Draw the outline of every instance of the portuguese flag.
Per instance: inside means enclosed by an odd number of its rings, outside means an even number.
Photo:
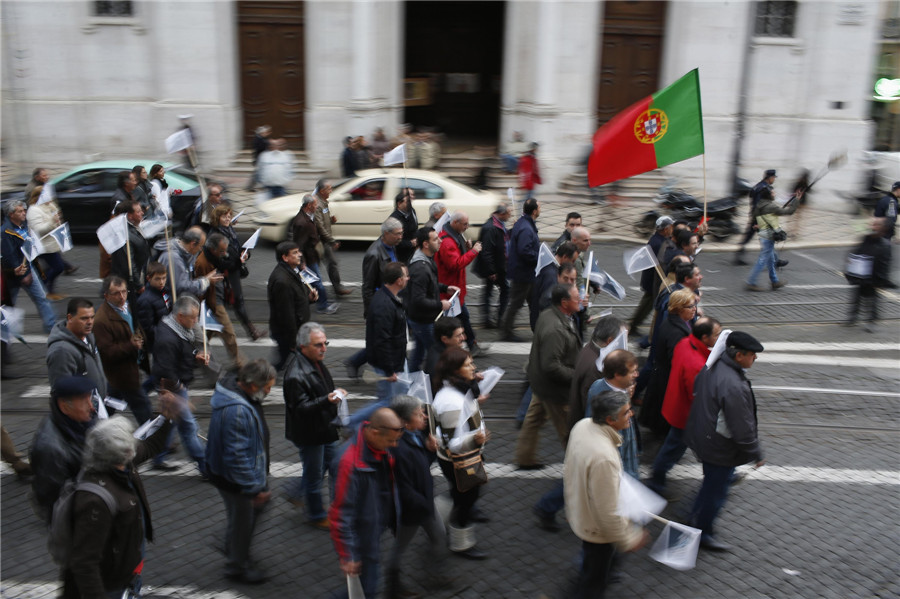
[[[593,140],[593,148],[588,164],[588,182],[591,187],[600,185],[642,173],[704,153],[704,142],[698,68],[694,69],[667,87],[639,101],[618,114],[595,133]]]

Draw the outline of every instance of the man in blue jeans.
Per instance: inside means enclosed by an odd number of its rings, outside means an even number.
[[[754,212],[760,244],[760,254],[748,278],[745,290],[756,292],[762,291],[766,289],[756,284],[757,277],[763,270],[767,270],[771,285],[773,291],[785,286],[784,282],[779,280],[776,271],[776,263],[778,259],[775,252],[775,241],[784,241],[784,238],[778,238],[778,235],[783,233],[779,221],[779,216],[794,214],[799,204],[799,200],[803,194],[802,190],[797,192],[782,207],[775,200],[770,188],[766,193],[761,194]]]
[[[434,324],[437,316],[450,308],[449,300],[440,300],[440,293],[455,293],[459,287],[445,285],[438,282],[437,269],[433,257],[440,247],[441,240],[432,227],[426,226],[419,229],[416,236],[417,248],[409,264],[409,283],[402,294],[407,313],[408,324],[415,341],[415,347],[409,362],[409,372],[420,371],[427,352],[434,347]]]
[[[312,285],[318,293],[317,308],[318,313],[333,314],[338,310],[339,304],[329,301],[321,276],[319,266],[320,257],[317,248],[320,242],[318,230],[315,220],[315,215],[317,207],[317,199],[315,195],[307,194],[303,196],[301,209],[291,222],[291,229],[293,241],[297,244],[302,253],[309,270],[315,274],[317,279]]]
[[[288,491],[288,499],[297,506],[305,497],[308,520],[314,527],[327,530],[329,526],[322,498],[321,491],[325,470],[329,472],[333,481],[332,464],[339,436],[338,406],[347,392],[343,389],[336,389],[331,375],[324,362],[328,344],[324,328],[316,322],[308,322],[301,326],[297,338],[297,351],[291,353],[286,365],[283,385],[286,411],[285,437],[297,446],[303,466],[302,476],[298,484]]]
[[[57,320],[46,295],[46,291],[40,279],[40,273],[32,267],[31,260],[23,253],[23,246],[27,242],[36,243],[31,237],[26,221],[26,208],[24,202],[15,201],[10,203],[7,209],[7,221],[3,224],[2,239],[2,264],[5,280],[9,287],[10,302],[14,305],[20,288],[24,288],[39,312],[45,330],[48,334]]]

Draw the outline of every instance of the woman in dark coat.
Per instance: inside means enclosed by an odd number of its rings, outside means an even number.
[[[698,297],[689,289],[685,288],[673,292],[670,296],[666,318],[662,322],[654,350],[655,361],[650,381],[643,400],[639,421],[643,425],[651,429],[653,433],[661,437],[667,434],[669,427],[661,412],[669,377],[675,347],[680,340],[690,334],[692,321],[696,318]]]
[[[221,233],[228,241],[228,252],[226,256],[220,259],[220,265],[225,274],[225,280],[226,288],[231,290],[234,310],[240,321],[254,341],[266,335],[268,331],[258,329],[252,322],[247,312],[242,291],[241,273],[245,263],[249,256],[249,250],[246,254],[246,258],[243,257],[241,246],[236,233],[231,223],[233,216],[231,207],[221,203],[213,209],[211,216],[211,226],[210,233]],[[226,305],[230,298],[226,297]]]

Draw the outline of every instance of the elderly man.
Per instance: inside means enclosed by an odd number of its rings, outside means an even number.
[[[572,316],[580,309],[581,299],[577,289],[572,285],[556,285],[551,296],[551,308],[541,314],[537,323],[527,368],[527,377],[532,390],[532,397],[516,444],[516,461],[521,470],[531,470],[544,467],[535,460],[540,427],[550,418],[562,443],[568,434],[567,419],[568,392],[574,376],[574,369],[581,346],[580,339]]]
[[[40,279],[40,274],[33,266],[23,250],[26,241],[33,243],[26,221],[26,204],[20,201],[11,201],[7,207],[7,220],[3,223],[2,240],[2,249],[0,249],[0,261],[2,265],[4,283],[8,288],[10,302],[13,306],[20,289],[24,288],[39,312],[45,331],[49,333],[53,329],[56,319],[50,303],[47,298],[47,292]]]
[[[244,362],[244,357],[239,350],[235,332],[229,316],[224,304],[224,286],[221,281],[211,285],[200,299],[205,300],[207,311],[212,313],[217,321],[222,327],[221,331],[207,330],[207,336],[212,337],[217,335],[221,337],[231,359],[239,366]],[[229,240],[220,233],[212,233],[206,240],[201,251],[197,257],[194,266],[195,277],[202,278],[226,269],[221,268],[223,259],[228,255]]]
[[[267,295],[269,311],[269,326],[270,334],[277,346],[278,360],[275,366],[280,371],[284,366],[290,353],[295,347],[297,334],[301,326],[310,320],[309,301],[315,301],[317,293],[304,282],[299,274],[303,264],[303,256],[297,244],[289,240],[278,244],[275,251],[277,264],[270,275],[267,285]]]
[[[425,358],[427,363],[432,363],[430,352],[434,342],[435,318],[450,307],[450,301],[439,298],[442,292],[453,292],[449,286],[438,283],[438,273],[434,258],[441,244],[441,240],[432,227],[424,226],[417,233],[417,249],[409,263],[409,282],[403,294],[410,330],[415,341],[415,348],[409,362],[409,372],[419,371]]]
[[[398,511],[399,500],[396,487],[392,456],[387,451],[396,446],[404,430],[402,421],[391,409],[384,407],[375,411],[359,430],[354,438],[344,445],[337,459],[337,472],[334,497],[329,512],[332,539],[340,560],[341,570],[345,576],[359,576],[365,597],[374,599],[377,593],[381,535],[386,528],[396,528],[399,516]]]
[[[652,477],[644,483],[660,495],[666,496],[666,475],[684,454],[687,448],[683,440],[683,432],[694,397],[695,378],[707,361],[711,349],[715,344],[722,330],[720,323],[715,318],[701,317],[694,322],[691,334],[678,342],[673,353],[672,363],[662,407],[662,415],[671,427],[653,463]]]
[[[198,364],[209,364],[209,355],[198,350],[194,345],[196,341],[194,329],[198,322],[200,306],[198,301],[189,295],[183,295],[176,300],[172,313],[164,317],[156,329],[156,336],[153,350],[152,375],[159,387],[173,392],[187,400],[189,392],[188,388],[194,378],[194,367]],[[204,448],[197,435],[198,429],[196,421],[190,409],[185,407],[177,428],[182,440],[185,450],[197,464],[201,477],[206,477]],[[160,470],[171,470],[175,468],[163,462],[167,452],[163,451],[154,460],[154,468]],[[174,430],[169,436],[174,438]]]
[[[523,340],[513,333],[513,329],[517,312],[530,297],[535,277],[535,272],[540,246],[540,241],[535,221],[540,216],[540,205],[536,199],[531,198],[525,201],[523,207],[524,215],[516,221],[510,236],[508,260],[508,271],[511,282],[510,301],[501,326],[501,340],[517,342]]]
[[[756,400],[745,372],[752,367],[763,345],[748,333],[734,330],[727,338],[725,353],[710,367],[704,366],[696,378],[694,385],[694,398],[684,431],[684,443],[693,450],[703,466],[703,482],[692,509],[691,521],[693,526],[702,530],[701,547],[716,551],[727,551],[731,547],[715,537],[713,524],[725,501],[736,466],[754,462],[756,469],[764,465],[763,451],[759,443]]]
[[[141,231],[140,224],[143,219],[144,211],[140,203],[136,201],[124,201],[117,206],[116,211],[126,215],[129,243],[111,254],[111,273],[125,280],[127,284],[129,302],[135,304],[139,295],[143,292],[146,281],[147,269],[150,259],[150,244]],[[130,248],[130,260],[128,253]]]
[[[419,227],[417,217],[413,203],[415,197],[415,193],[413,189],[407,187],[402,189],[395,198],[395,210],[390,216],[402,223],[403,232],[401,240],[396,248],[399,261],[408,263],[412,256],[416,248],[416,233]]]
[[[497,327],[501,321],[503,313],[509,301],[509,284],[506,277],[507,273],[507,256],[510,233],[505,224],[509,219],[511,215],[508,205],[504,203],[500,203],[490,217],[483,225],[480,231],[479,240],[482,244],[482,251],[473,264],[473,270],[484,282],[484,292],[482,297],[485,328],[491,329]],[[499,292],[499,301],[496,320],[491,319],[491,299],[495,285]]]
[[[638,375],[638,365],[636,356],[628,350],[614,350],[607,356],[603,366],[603,377],[595,381],[589,388],[589,395],[603,391],[610,390],[622,393],[631,398],[634,393],[634,388]],[[622,441],[619,449],[623,470],[635,479],[639,479],[639,452],[637,423],[633,423],[621,431]],[[586,416],[591,417],[591,406],[588,402]]]
[[[331,183],[324,179],[317,180],[312,196],[316,198],[315,222],[322,249],[321,260],[327,263],[327,269],[328,275],[337,296],[343,296],[351,294],[353,290],[342,286],[339,268],[336,253],[340,246],[340,242],[335,239],[332,232],[332,225],[337,222],[337,218],[330,211],[328,202],[332,189]]]
[[[550,249],[555,253],[558,247],[564,243],[572,240],[572,231],[577,227],[582,227],[582,216],[576,212],[571,212],[566,215],[564,230],[553,244]]]
[[[172,275],[172,279],[169,283],[170,287],[174,289],[176,298],[188,293],[195,298],[201,298],[211,286],[223,280],[224,276],[216,270],[210,272],[203,277],[193,278],[194,264],[206,241],[206,233],[199,227],[191,227],[184,232],[181,239],[175,239],[171,241],[169,250],[160,254],[159,260]]]
[[[319,279],[312,284],[318,293],[317,312],[327,314],[333,314],[339,309],[339,304],[328,301],[327,293],[322,280],[322,276],[319,267],[320,256],[317,247],[320,242],[315,216],[317,205],[316,197],[310,194],[305,194],[302,199],[301,209],[291,222],[292,239],[298,245],[304,258],[306,265]]]
[[[285,437],[298,448],[302,466],[302,475],[297,486],[288,491],[289,500],[297,506],[306,501],[308,520],[313,527],[327,530],[329,526],[321,492],[324,475],[327,470],[333,480],[332,466],[339,436],[338,406],[347,393],[344,389],[335,387],[332,377],[324,361],[328,344],[324,328],[316,322],[308,322],[301,326],[297,336],[297,351],[291,353],[286,366],[283,385],[285,405]]]
[[[93,380],[101,398],[106,397],[107,384],[100,355],[93,333],[95,311],[92,302],[83,298],[72,298],[67,305],[66,321],[57,323],[48,336],[46,359],[49,383],[52,387],[60,377],[71,375],[87,376]]]
[[[582,540],[583,558],[575,590],[570,596],[580,598],[603,598],[615,551],[635,551],[645,544],[649,535],[637,525],[618,513],[619,491],[622,463],[616,448],[622,443],[621,432],[631,426],[632,411],[629,396],[613,391],[592,391],[589,396],[592,416],[579,421],[573,428],[566,451],[564,466],[564,479],[566,514],[573,533]]]
[[[425,226],[435,227],[438,220],[446,213],[447,209],[445,204],[441,202],[433,202],[429,207],[429,218],[424,225]]]
[[[206,460],[210,480],[220,493],[225,504],[227,519],[225,538],[225,577],[242,583],[259,584],[266,580],[265,574],[250,558],[250,548],[255,525],[262,510],[271,497],[267,484],[269,456],[269,434],[262,403],[275,383],[276,371],[265,359],[256,359],[242,366],[236,375],[228,374],[218,382],[210,402],[212,413],[209,426]]]
[[[116,182],[116,189],[111,199],[110,209],[110,213],[113,213],[119,203],[127,201],[134,201],[133,192],[137,185],[137,180],[133,172],[124,170],[119,172]]]
[[[461,311],[459,317],[463,324],[466,334],[467,345],[472,356],[476,357],[483,354],[483,350],[478,346],[471,323],[470,316],[465,300],[467,292],[466,277],[466,268],[482,250],[481,242],[472,243],[464,238],[463,234],[469,228],[469,219],[467,214],[457,211],[451,215],[449,221],[438,234],[442,241],[440,248],[435,256],[438,273],[438,280],[448,286],[458,287],[459,291],[458,299]],[[442,299],[450,299],[450,293],[442,293]]]
[[[641,299],[632,316],[629,331],[629,335],[639,336],[638,327],[652,311],[655,297],[661,281],[654,267],[644,270],[641,274],[640,287],[643,292]],[[656,230],[649,240],[648,244],[653,255],[658,255],[663,243],[671,237],[674,221],[670,216],[660,216],[656,222]]]
[[[144,337],[141,329],[133,314],[132,307],[127,298],[126,283],[122,278],[112,275],[103,280],[103,293],[104,301],[96,311],[93,330],[108,385],[108,392],[110,396],[122,399],[128,404],[138,424],[142,424],[152,416],[150,401],[141,386],[139,364],[143,357]]]
[[[403,232],[402,223],[394,218],[390,217],[383,222],[381,229],[381,236],[370,245],[363,257],[362,272],[363,317],[368,318],[370,304],[377,290],[381,287],[384,269],[388,264],[398,261],[396,248],[402,238]],[[344,361],[349,377],[354,380],[359,378],[360,371],[367,361],[367,353],[365,347]]]

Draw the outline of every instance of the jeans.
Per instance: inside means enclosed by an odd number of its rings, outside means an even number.
[[[286,189],[282,186],[265,186],[270,195],[270,199],[276,199],[287,195]]]
[[[122,391],[109,386],[108,393],[109,397],[119,398],[125,401],[131,410],[138,424],[141,425],[152,417],[152,408],[149,400],[142,386],[134,391]]]
[[[262,508],[253,505],[253,497],[245,494],[232,492],[219,488],[218,490],[224,501],[226,510],[226,521],[225,546],[226,562],[225,569],[227,574],[241,574],[253,566],[250,558],[250,547],[255,526],[261,512]]]
[[[367,362],[367,352],[366,348],[362,348],[355,353],[349,358],[347,359],[347,363],[358,369],[363,367]]]
[[[725,503],[735,467],[715,465],[707,462],[702,462],[704,478],[691,512],[692,525],[702,530],[703,535],[710,536],[714,535],[713,524],[719,512]]]
[[[63,259],[61,253],[57,252],[56,253],[44,254],[40,256],[45,262],[47,267],[44,273],[44,281],[47,292],[52,294],[55,281],[59,275],[63,273],[66,267]]]
[[[418,323],[408,319],[408,325],[413,337],[415,344],[409,363],[409,372],[415,372],[421,370],[424,360],[429,352],[433,350],[434,344],[434,322],[422,323]]]
[[[663,491],[666,485],[666,475],[685,453],[687,448],[683,441],[683,429],[679,429],[671,426],[663,444],[657,454],[653,463],[652,475],[648,483],[648,487],[658,492]]]
[[[56,318],[50,303],[46,297],[46,292],[34,267],[29,272],[31,281],[29,285],[9,285],[10,303],[15,306],[16,298],[20,289],[23,288],[37,308],[43,323],[44,327],[46,333],[50,333],[56,321]]]
[[[500,277],[495,280],[483,279],[484,283],[483,313],[485,322],[488,323],[492,322],[491,315],[492,308],[491,305],[491,299],[495,285],[499,291],[499,302],[496,322],[499,326],[503,314],[509,302],[509,283],[504,277]]]
[[[201,474],[206,474],[205,459],[205,449],[198,436],[198,425],[189,407],[185,405],[176,424],[171,430],[167,442],[167,448],[154,458],[154,463],[161,463],[169,453],[168,449],[174,440],[176,429],[181,438],[186,452],[197,464]],[[186,401],[188,400],[188,388],[183,386],[176,393]]]
[[[761,248],[759,256],[757,261],[752,269],[747,282],[750,285],[755,285],[757,277],[764,269],[768,270],[769,279],[771,283],[778,283],[775,265],[776,258],[774,249],[775,245],[774,241],[760,237],[759,239]]]
[[[326,290],[322,281],[321,275],[318,262],[315,264],[310,264],[309,269],[316,274],[319,279],[313,286],[316,290],[318,294],[317,305],[318,309],[321,310],[327,307],[328,303],[328,299]]]
[[[309,520],[318,521],[326,518],[327,513],[323,505],[321,490],[325,472],[327,470],[333,482],[335,476],[332,470],[332,463],[337,445],[337,441],[329,443],[316,445],[302,445],[298,446],[300,458],[302,463],[302,475],[288,492],[291,497],[297,498],[304,497]]]
[[[564,482],[561,480],[556,483],[552,489],[543,495],[535,506],[535,509],[547,517],[555,516],[557,512],[563,509],[565,505],[564,494]]]
[[[511,173],[517,172],[519,159],[517,157],[510,154],[498,154],[504,165],[504,170]]]

